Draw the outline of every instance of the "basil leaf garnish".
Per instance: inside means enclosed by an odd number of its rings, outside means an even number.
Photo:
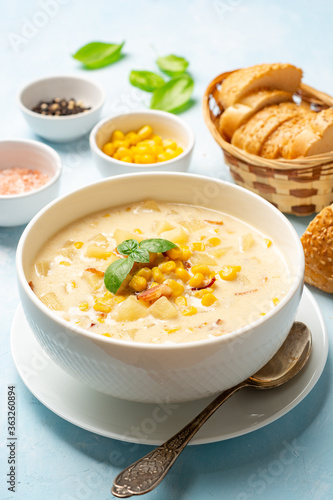
[[[161,71],[165,73],[170,76],[174,76],[181,73],[185,72],[189,64],[185,58],[179,56],[173,55],[163,57],[159,57],[156,62]]]
[[[149,239],[142,241],[140,244],[140,248],[143,248],[149,251],[149,252],[156,253],[160,252],[161,253],[165,252],[177,246],[177,245],[172,242],[165,239]]]
[[[173,78],[168,82],[154,91],[152,97],[150,105],[150,109],[156,109],[174,113],[177,113],[183,111],[185,107],[190,105],[191,103],[190,99],[194,88],[194,81],[188,74],[184,74]]]
[[[148,71],[142,71],[132,70],[129,76],[129,80],[132,85],[137,87],[142,90],[149,92],[153,92],[156,89],[165,84],[165,82],[161,76],[155,73]]]
[[[113,262],[106,270],[104,276],[104,284],[108,290],[115,294],[118,290],[125,279],[133,267],[134,261],[133,257],[131,255],[126,258],[121,258]]]
[[[130,240],[126,240],[119,244],[117,247],[118,252],[123,255],[129,255],[137,249],[138,249],[139,245],[138,241],[133,239],[128,239]]]
[[[145,263],[149,263],[150,258],[149,257],[149,253],[148,249],[143,248],[139,248],[134,251],[133,252],[131,255],[135,261],[136,262]]]
[[[80,48],[72,57],[83,63],[86,68],[91,69],[96,69],[101,68],[115,62],[120,59],[121,55],[121,51],[123,46],[125,42],[121,44],[114,44],[99,42],[92,42]]]

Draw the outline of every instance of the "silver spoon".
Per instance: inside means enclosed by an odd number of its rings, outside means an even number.
[[[279,350],[268,363],[251,377],[217,396],[201,413],[176,434],[163,444],[125,469],[116,477],[111,491],[114,496],[121,498],[144,494],[152,490],[160,483],[188,443],[201,427],[220,406],[231,396],[244,387],[253,387],[257,389],[268,389],[278,387],[292,379],[303,367],[309,358],[312,346],[311,333],[307,326],[300,322],[295,322],[290,331],[287,338]]]

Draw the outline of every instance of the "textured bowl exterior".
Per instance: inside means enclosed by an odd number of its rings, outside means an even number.
[[[188,401],[209,396],[234,385],[251,375],[267,362],[282,344],[293,322],[301,296],[303,286],[304,264],[303,252],[298,236],[286,218],[277,210],[260,197],[241,188],[228,183],[194,175],[174,173],[159,173],[119,176],[102,181],[61,198],[39,213],[27,227],[20,240],[17,253],[17,268],[20,294],[24,310],[30,325],[42,347],[53,360],[69,374],[98,391],[128,400],[159,403]],[[152,191],[156,200],[202,205],[227,212],[257,226],[279,245],[288,264],[292,278],[292,285],[287,295],[276,308],[265,316],[241,330],[213,339],[174,345],[156,345],[122,341],[100,336],[72,326],[58,317],[37,298],[28,285],[25,275],[41,245],[62,226],[64,219],[68,224],[68,208],[72,207],[71,220],[110,206],[110,198],[113,206],[147,198]]]
[[[104,119],[95,126],[90,135],[90,146],[94,162],[104,177],[108,177],[112,175],[119,175],[130,173],[169,171],[176,172],[186,172],[189,167],[195,140],[191,128],[180,118],[170,113],[154,110],[141,111],[122,114]],[[114,130],[120,130],[126,133],[132,130],[137,130],[146,124],[151,125],[155,133],[165,138],[173,138],[185,150],[178,157],[164,162],[149,164],[138,164],[123,162],[108,156],[101,151],[103,145],[110,140],[111,135]]]
[[[61,159],[57,152],[47,145],[31,140],[5,140],[0,142],[0,168],[7,168],[11,165],[22,168],[40,169],[38,170],[49,175],[50,179],[48,183],[40,188],[29,192],[17,195],[0,195],[0,226],[7,227],[16,226],[28,223],[36,214],[58,195],[60,187],[60,179],[62,170]]]

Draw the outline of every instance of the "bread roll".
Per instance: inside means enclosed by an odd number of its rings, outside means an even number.
[[[222,113],[219,124],[219,129],[229,141],[231,139],[237,128],[241,125],[255,113],[266,106],[283,102],[292,102],[292,93],[280,90],[275,90],[261,89],[242,98],[240,101],[229,107]]]
[[[274,63],[276,64],[266,64],[258,65],[242,69],[234,72],[225,79],[222,84],[218,99],[225,109],[239,101],[243,97],[248,94],[264,88],[269,89],[274,89],[283,90],[292,93],[296,91],[300,84],[302,74],[302,70],[290,64]]]
[[[288,158],[296,158],[302,156],[310,156],[325,153],[333,150],[333,108],[329,108],[316,113],[315,116],[305,126],[303,130],[295,137],[290,149]]]
[[[231,143],[235,146],[244,150],[251,154],[260,155],[261,150],[267,138],[284,122],[296,116],[302,116],[307,113],[309,109],[308,106],[301,106],[294,103],[280,103],[282,104],[268,106],[259,111],[254,115],[244,124],[237,129],[233,135]]]
[[[329,293],[333,293],[333,203],[329,206],[324,208],[314,219],[309,225],[307,229],[301,238],[305,256],[305,282]]]

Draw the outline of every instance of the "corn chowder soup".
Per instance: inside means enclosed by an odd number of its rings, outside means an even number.
[[[91,332],[122,340],[153,343],[185,342],[217,337],[251,323],[275,307],[286,294],[290,286],[290,278],[286,264],[281,253],[274,243],[255,228],[227,214],[196,206],[145,201],[93,214],[75,222],[59,232],[43,247],[30,272],[29,284],[42,302],[64,319]],[[130,258],[118,252],[117,247],[126,240],[134,240],[135,246],[150,238],[165,239],[178,245],[163,253],[149,252],[149,263],[135,262],[116,293],[107,289],[104,282],[104,275],[109,266],[119,259]]]

